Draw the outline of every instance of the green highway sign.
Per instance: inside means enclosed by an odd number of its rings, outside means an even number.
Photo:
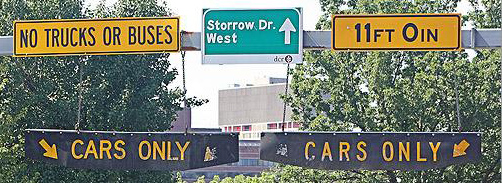
[[[256,64],[279,63],[302,63],[303,39],[303,29],[301,8],[285,8],[283,9],[203,9],[202,45],[201,49],[202,53],[202,64]]]

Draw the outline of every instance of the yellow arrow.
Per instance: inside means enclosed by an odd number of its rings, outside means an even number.
[[[470,145],[466,140],[462,140],[458,145],[456,144],[454,144],[453,157],[456,157],[466,155],[465,151]]]
[[[44,148],[46,152],[43,155],[43,156],[55,159],[58,159],[57,153],[56,144],[53,144],[52,147],[44,140],[46,139],[43,139],[39,141],[39,144]]]

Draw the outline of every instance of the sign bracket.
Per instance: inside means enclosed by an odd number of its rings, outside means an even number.
[[[472,28],[470,34],[471,32],[470,36],[471,34],[470,39],[471,37],[471,48],[474,49],[475,49],[476,43],[476,38],[477,30],[476,28]]]

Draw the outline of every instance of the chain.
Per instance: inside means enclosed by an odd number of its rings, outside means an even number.
[[[183,81],[182,81],[183,86],[184,100],[184,107],[188,107],[187,102],[186,94],[187,94],[186,84],[185,67],[185,59],[186,51],[181,51],[182,59],[182,77]]]
[[[499,47],[500,64],[500,99],[499,104],[501,108],[500,115],[500,120],[501,120],[500,124],[502,127],[502,46],[500,49]],[[499,141],[500,145],[500,147],[501,157],[498,158],[502,158],[502,141]],[[500,13],[502,13],[502,6],[500,9]],[[502,131],[498,132],[501,133],[498,135],[502,135]],[[501,167],[502,165],[502,161],[500,161]],[[502,27],[502,24],[501,25]]]
[[[459,99],[458,82],[458,77],[456,73],[455,75],[455,87],[456,107],[457,119],[458,127],[458,131],[460,132],[462,131],[462,127],[460,113]]]
[[[83,66],[84,64],[82,60],[79,60],[79,64],[78,68],[79,72],[79,86],[78,91],[79,89],[78,102],[78,108],[77,119],[77,123],[75,125],[75,130],[79,131],[79,128],[81,120],[82,102],[82,89],[83,81],[82,83],[83,71]]]
[[[187,98],[186,80],[185,60],[186,52],[187,51],[181,51],[182,61],[182,75],[183,95],[184,93],[183,97],[184,107],[183,111],[187,110],[188,107],[189,109]],[[180,38],[181,43],[183,43],[184,37],[182,36],[186,33],[185,31],[181,31]],[[189,128],[188,124],[186,124],[185,129],[185,135],[188,131],[188,127]]]
[[[182,61],[182,80],[184,98],[183,100],[184,104],[184,107],[188,107],[186,95],[187,93],[186,85],[185,66],[185,59],[186,51],[181,51]],[[180,42],[183,43],[185,31],[181,31],[180,38]]]
[[[286,78],[285,93],[285,97],[287,97],[288,93],[289,76],[290,64],[290,62],[288,62],[287,65],[287,73]],[[284,132],[285,125],[286,111],[287,103],[286,105],[286,100],[284,100],[283,112],[282,125],[282,131]]]

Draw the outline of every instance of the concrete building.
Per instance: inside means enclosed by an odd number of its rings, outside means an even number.
[[[253,86],[240,87],[221,90],[219,92],[219,127],[225,132],[240,132],[240,140],[260,140],[260,132],[273,131],[282,131],[283,106],[284,104],[280,96],[285,90],[285,78],[259,78]],[[291,121],[291,110],[288,106],[286,110],[285,131],[297,131],[299,127],[299,123]]]
[[[182,174],[184,180],[189,181],[194,181],[203,174],[207,180],[211,179],[215,175],[219,175],[221,179],[228,177],[233,177],[241,174],[250,176],[257,175],[261,172],[273,166],[275,163],[267,161],[263,161],[259,159],[260,136],[261,132],[274,131],[282,131],[283,106],[284,104],[280,96],[285,90],[285,78],[277,78],[263,77],[261,78],[256,78],[254,83],[250,84],[235,84],[229,85],[229,89],[220,90],[218,103],[219,105],[219,128],[225,132],[239,132],[239,162],[229,164],[184,171]],[[298,131],[299,124],[291,121],[291,109],[288,107],[286,111],[285,131]],[[183,128],[186,124],[181,124],[178,128]],[[183,119],[190,119],[188,115]]]

